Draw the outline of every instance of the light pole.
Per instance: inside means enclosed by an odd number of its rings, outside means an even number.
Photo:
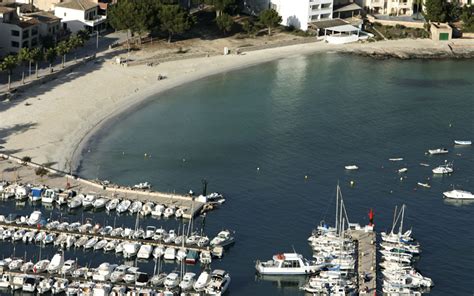
[[[96,35],[96,49],[98,49],[99,45],[99,31],[97,28]]]

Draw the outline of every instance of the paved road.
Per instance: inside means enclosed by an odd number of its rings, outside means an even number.
[[[67,55],[67,61],[65,65],[67,67],[76,63],[74,58],[79,59],[95,54],[99,56],[107,52],[110,45],[116,42],[124,42],[126,39],[126,32],[115,32],[103,36],[99,36],[98,41],[96,36],[91,36],[90,40],[88,40],[84,47],[75,50]],[[35,79],[35,66],[33,63],[31,73],[31,77],[29,77],[29,71],[28,67],[18,66],[14,71],[12,78],[12,83],[11,87],[14,88],[22,85],[22,71],[25,70],[25,82],[27,82]],[[0,73],[0,94],[6,92],[8,87],[8,76],[6,72]],[[49,74],[49,64],[46,62],[40,62],[38,74],[41,77]],[[56,62],[53,66],[54,71],[61,70],[61,57],[58,57]],[[97,45],[97,40],[98,42],[98,48]]]

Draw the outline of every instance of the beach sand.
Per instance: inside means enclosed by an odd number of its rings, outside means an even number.
[[[449,50],[447,45],[433,42],[429,40],[402,40],[337,46],[319,42],[282,47],[249,52],[239,55],[216,56],[167,62],[151,67],[145,65],[126,67],[115,64],[110,57],[102,62],[91,62],[60,78],[26,91],[16,100],[0,105],[0,151],[20,157],[30,156],[35,163],[48,163],[51,167],[69,172],[77,167],[81,152],[89,137],[103,125],[106,121],[123,112],[134,111],[132,107],[144,102],[148,98],[168,89],[208,76],[278,59],[320,52],[363,52],[367,53],[392,51],[415,52],[437,50]],[[157,80],[159,74],[167,76],[164,80]],[[467,46],[473,46],[474,42],[466,42]]]

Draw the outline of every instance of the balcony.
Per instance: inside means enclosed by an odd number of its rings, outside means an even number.
[[[97,15],[92,18],[93,19],[85,20],[84,19],[84,23],[88,26],[94,27],[100,24],[105,22],[106,20],[106,16],[102,15]]]

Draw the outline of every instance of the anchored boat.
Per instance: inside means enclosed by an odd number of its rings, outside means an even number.
[[[304,259],[302,255],[295,253],[283,253],[281,254],[277,254],[273,256],[272,260],[264,262],[257,261],[256,266],[257,271],[261,274],[276,275],[298,275],[311,274],[316,272],[320,270],[324,265],[315,263]]]

